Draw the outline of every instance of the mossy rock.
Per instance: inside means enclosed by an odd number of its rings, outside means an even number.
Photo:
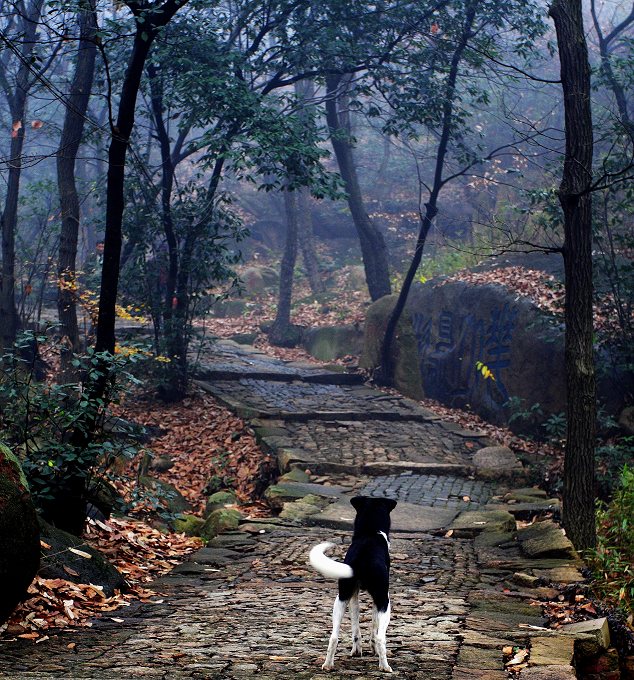
[[[208,497],[205,509],[205,517],[207,517],[214,511],[227,505],[234,505],[237,501],[234,491],[223,490],[225,491],[219,491]]]
[[[351,325],[320,327],[307,330],[302,337],[302,345],[307,352],[317,359],[323,361],[332,361],[348,355],[359,355],[363,345],[363,333],[357,326]]]
[[[237,529],[242,518],[241,513],[235,509],[227,508],[218,508],[211,513],[201,529],[200,535],[205,539],[210,540],[216,536],[226,531],[231,531]]]
[[[40,561],[40,535],[36,511],[30,495],[27,482],[18,459],[5,445],[0,443],[0,623],[4,622],[16,606],[27,594],[27,590],[38,570]]]
[[[309,483],[311,478],[309,474],[300,468],[294,468],[278,478],[278,483],[296,482],[301,483]]]
[[[403,394],[415,399],[420,399],[424,397],[420,370],[416,336],[413,328],[410,312],[404,310],[399,321],[392,346],[392,354],[394,369],[394,387]],[[381,298],[373,303],[367,310],[363,342],[363,349],[359,363],[360,367],[371,370],[377,367],[379,362],[381,347],[388,320],[394,308],[397,299],[397,295],[388,295]]]
[[[194,515],[184,514],[179,516],[174,520],[173,525],[174,531],[178,533],[183,533],[189,536],[200,536],[203,527],[205,523],[203,519]]]
[[[151,493],[157,496],[167,511],[171,514],[177,514],[186,512],[191,510],[191,506],[182,494],[172,485],[162,480],[147,476],[142,476],[139,481],[146,489]]]
[[[83,539],[55,527],[40,519],[41,539],[51,548],[42,548],[41,567],[38,574],[43,578],[52,579],[61,578],[77,583],[101,585],[105,595],[110,596],[114,594],[115,590],[123,591],[127,590],[127,583],[122,575],[100,552],[88,545]],[[87,558],[72,552],[69,548],[74,548],[92,556]]]

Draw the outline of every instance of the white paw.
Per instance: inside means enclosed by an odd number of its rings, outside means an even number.
[[[362,648],[360,644],[356,644],[358,645],[353,645],[350,655],[352,657],[361,657],[362,655]]]
[[[388,664],[384,664],[379,666],[380,671],[386,672],[389,673],[393,672],[391,668]]]
[[[322,670],[329,671],[334,669],[334,663],[330,663],[326,662],[322,665]]]

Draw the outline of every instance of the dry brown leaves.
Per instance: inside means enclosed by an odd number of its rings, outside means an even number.
[[[180,403],[170,404],[140,396],[125,403],[120,413],[124,417],[142,425],[160,428],[161,434],[152,440],[149,447],[155,457],[166,455],[172,459],[174,466],[165,472],[152,471],[152,475],[175,486],[192,505],[196,514],[200,514],[204,508],[205,498],[202,492],[211,477],[215,475],[225,480],[228,485],[235,489],[238,499],[244,504],[250,504],[249,510],[261,515],[264,507],[256,502],[256,489],[261,472],[271,465],[270,455],[262,451],[256,442],[253,432],[242,420],[223,407],[211,396],[199,390]],[[133,487],[138,459],[128,466],[129,488]]]
[[[539,309],[555,316],[562,316],[564,311],[565,290],[564,284],[555,277],[543,271],[525,268],[520,266],[513,266],[477,272],[462,271],[448,277],[445,281],[461,281],[476,285],[499,284],[523,297],[529,298]],[[595,330],[599,332],[604,336],[618,335],[620,331],[614,298],[612,294],[605,294],[598,298],[593,307],[593,317]]]
[[[37,576],[28,589],[30,597],[18,606],[9,619],[0,629],[0,634],[4,640],[20,638],[41,642],[49,638],[48,632],[69,627],[91,627],[91,618],[108,615],[136,600],[144,602],[157,602],[155,593],[147,589],[142,585],[169,571],[187,555],[202,546],[200,540],[177,534],[162,533],[142,522],[123,518],[112,518],[105,522],[89,520],[84,537],[87,543],[101,552],[113,563],[124,576],[130,587],[126,593],[115,592],[110,598],[105,595],[102,586],[93,584],[78,584],[62,579],[45,579]],[[119,622],[124,620],[110,615],[112,621]],[[43,543],[42,547],[45,552],[48,548]]]

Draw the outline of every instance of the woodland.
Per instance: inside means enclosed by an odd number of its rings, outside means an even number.
[[[630,0],[427,0],[374,2],[331,0],[4,0],[0,1],[0,552],[29,550],[15,540],[35,524],[46,547],[48,526],[66,532],[108,555],[128,581],[128,590],[105,603],[86,586],[74,612],[65,607],[73,587],[64,578],[34,581],[28,560],[18,567],[0,556],[0,579],[30,576],[20,587],[0,596],[0,634],[40,639],[47,631],[117,607],[117,600],[149,597],[144,586],[201,544],[175,527],[172,488],[203,514],[207,492],[228,487],[255,517],[272,513],[261,495],[276,470],[242,420],[196,390],[197,368],[221,337],[245,342],[281,359],[317,362],[302,343],[309,329],[345,325],[362,329],[370,306],[391,295],[375,366],[358,369],[358,347],[332,361],[389,392],[395,388],[396,345],[410,290],[444,276],[474,285],[497,283],[547,309],[563,332],[567,404],[535,433],[513,427],[537,414],[539,404],[519,405],[506,423],[487,422],[470,411],[424,400],[444,418],[487,431],[516,450],[540,455],[539,482],[562,497],[562,526],[591,569],[590,595],[613,610],[631,631],[634,600],[634,264],[634,98],[634,6]],[[611,411],[597,396],[597,382],[607,370],[618,374],[618,409]],[[484,379],[497,380],[483,358],[476,367]],[[545,272],[531,269],[532,257],[548,261]],[[511,269],[491,265],[510,257]],[[539,372],[540,356],[526,358]]]

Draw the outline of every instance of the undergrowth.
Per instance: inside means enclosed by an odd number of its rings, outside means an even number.
[[[626,617],[634,618],[634,468],[624,464],[621,474],[619,487],[615,491],[612,500],[607,504],[600,502],[597,513],[597,547],[590,555],[589,561],[593,572],[593,589],[600,598],[624,611]]]

